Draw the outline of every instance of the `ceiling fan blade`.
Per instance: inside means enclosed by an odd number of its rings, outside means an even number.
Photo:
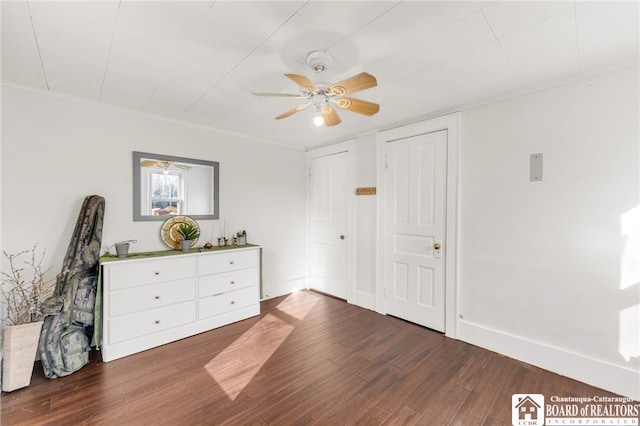
[[[282,119],[290,116],[297,112],[302,110],[306,108],[307,106],[311,104],[311,102],[307,102],[309,103],[302,104],[274,118],[277,119]]]
[[[253,95],[257,96],[261,96],[282,97],[288,97],[298,99],[305,99],[308,97],[303,95],[298,94],[294,94],[274,93],[264,93],[260,92],[258,93],[254,92]]]
[[[338,83],[331,85],[329,89],[332,94],[339,96],[363,90],[377,86],[377,81],[375,77],[365,72],[363,72]]]
[[[329,106],[324,106],[326,107],[323,107],[321,112],[324,119],[324,122],[326,126],[333,126],[337,125],[341,123],[341,120],[337,113],[333,108]]]
[[[369,116],[371,116],[375,114],[379,111],[380,105],[376,103],[369,102],[354,98],[341,98],[336,101],[336,104],[339,108],[362,114]]]
[[[145,161],[141,161],[140,166],[143,167],[151,167],[157,165],[158,161],[156,160],[143,160]]]
[[[314,92],[318,90],[317,86],[310,80],[306,77],[301,75],[293,74],[285,74],[285,76],[289,78],[297,84],[302,88],[310,92]]]

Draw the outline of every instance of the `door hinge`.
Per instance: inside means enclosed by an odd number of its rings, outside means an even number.
[[[384,162],[385,168],[386,169],[388,169],[388,156],[389,155],[385,154]]]
[[[388,290],[385,286],[383,293],[385,300],[388,296]]]

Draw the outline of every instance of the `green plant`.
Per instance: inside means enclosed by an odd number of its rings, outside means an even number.
[[[7,325],[20,325],[42,320],[43,316],[41,308],[43,302],[52,295],[55,284],[55,278],[49,279],[45,278],[46,273],[50,271],[52,267],[43,271],[42,264],[45,254],[45,250],[40,257],[36,256],[37,243],[32,249],[20,252],[16,254],[8,254],[3,250],[3,254],[9,261],[9,272],[0,271],[2,295],[6,310],[3,322]],[[30,259],[22,262],[29,267],[19,267],[18,260],[26,254]],[[30,279],[24,276],[28,274],[32,275]]]
[[[198,228],[192,225],[185,223],[180,223],[177,232],[182,236],[184,240],[193,240],[199,237],[199,232]]]

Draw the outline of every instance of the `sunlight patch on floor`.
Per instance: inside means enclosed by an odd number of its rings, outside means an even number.
[[[233,401],[237,397],[270,357],[293,330],[294,326],[283,321],[269,313],[255,325],[208,363],[205,368],[212,377]]]
[[[272,314],[267,314],[217,356],[206,364],[205,369],[224,391],[231,400],[235,400],[295,328],[296,326]],[[298,320],[303,320],[316,303],[317,299],[309,301],[292,301],[287,298],[280,303],[276,309]]]
[[[280,303],[278,304],[277,309],[282,312],[298,320],[303,320],[317,302],[317,297],[310,297],[305,294],[292,294]]]

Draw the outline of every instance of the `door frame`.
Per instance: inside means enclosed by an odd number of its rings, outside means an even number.
[[[347,141],[324,147],[311,150],[306,152],[306,157],[307,177],[306,181],[307,187],[307,221],[307,252],[310,256],[311,250],[311,184],[310,179],[311,161],[316,158],[343,153],[347,153],[345,177],[348,190],[353,189],[347,193],[346,202],[347,206],[346,231],[346,272],[347,294],[347,302],[352,304],[354,299],[355,279],[355,270],[354,263],[356,258],[355,249],[355,241],[356,237],[355,232],[355,176],[356,140],[352,139]],[[306,273],[306,288],[310,289],[310,259],[307,255]]]
[[[376,284],[376,312],[387,315],[384,276],[384,248],[385,240],[384,236],[385,228],[384,217],[385,195],[385,179],[386,143],[417,135],[447,130],[447,166],[445,250],[445,336],[456,339],[457,331],[458,296],[457,273],[458,265],[457,261],[458,247],[457,229],[459,222],[458,212],[459,196],[459,189],[458,185],[459,173],[462,115],[456,113],[379,132],[376,137],[377,147],[377,246],[376,255],[377,259]]]

